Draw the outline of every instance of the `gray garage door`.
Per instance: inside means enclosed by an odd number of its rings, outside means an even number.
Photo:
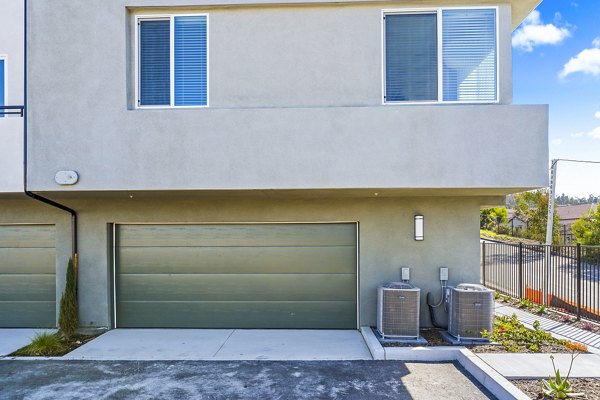
[[[116,272],[116,322],[118,327],[262,328],[356,328],[357,257],[356,238],[356,223],[341,224],[250,224],[206,225],[117,225],[115,238]]]
[[[50,225],[0,225],[0,327],[56,327],[56,311],[55,266],[56,262],[55,247],[55,227]]]

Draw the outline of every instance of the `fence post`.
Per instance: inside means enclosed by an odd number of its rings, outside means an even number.
[[[525,297],[524,291],[525,292],[524,288],[523,275],[523,242],[519,242],[518,265],[518,276],[519,298],[522,299]]]
[[[580,320],[581,314],[581,247],[580,243],[577,243],[577,248],[576,246],[577,254],[577,308],[577,320]]]
[[[482,245],[482,274],[483,284],[485,287],[486,283],[486,279],[485,262],[486,257],[485,250],[485,241],[483,241],[481,245]]]
[[[542,304],[545,306],[549,307],[548,301],[551,273],[551,257],[552,259],[551,247],[552,245],[544,244],[545,250],[545,270],[543,278],[542,297],[543,295]]]

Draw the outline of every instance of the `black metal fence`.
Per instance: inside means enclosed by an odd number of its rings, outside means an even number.
[[[502,294],[521,299],[527,299],[536,304],[542,304],[577,316],[600,321],[600,246],[533,245],[525,244],[491,243],[481,243],[482,278],[483,284]]]

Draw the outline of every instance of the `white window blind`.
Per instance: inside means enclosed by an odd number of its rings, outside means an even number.
[[[492,101],[496,99],[496,16],[495,9],[454,9],[442,11],[442,26],[443,94],[444,101]]]
[[[183,17],[175,17],[174,24],[175,33],[174,40],[175,98],[175,106],[199,106],[207,104],[207,41],[206,16],[185,16]]]

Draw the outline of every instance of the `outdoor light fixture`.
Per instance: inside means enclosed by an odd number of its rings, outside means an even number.
[[[424,216],[422,215],[415,215],[414,218],[414,235],[415,241],[423,241],[424,239]]]

